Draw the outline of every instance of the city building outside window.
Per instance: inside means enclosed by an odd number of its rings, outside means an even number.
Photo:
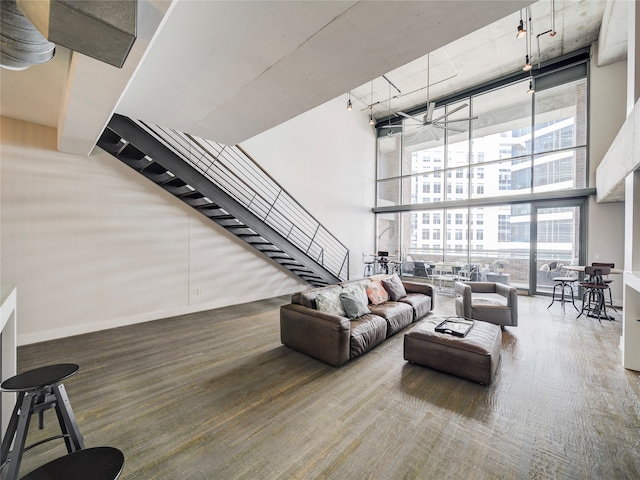
[[[449,104],[439,104],[436,110],[443,111],[467,104],[457,115],[461,117],[478,116],[476,120],[461,123],[463,132],[451,132],[403,138],[403,134],[378,136],[377,207],[398,206],[400,228],[396,229],[397,249],[417,260],[473,262],[491,266],[500,256],[514,270],[520,261],[522,272],[512,272],[515,277],[526,274],[527,251],[530,247],[531,206],[527,203],[503,203],[501,197],[543,193],[556,192],[587,188],[587,166],[588,94],[586,73],[569,79],[565,74],[558,75],[556,84],[552,73],[546,76],[546,83],[532,95],[527,93],[528,79],[477,93]],[[576,219],[572,209],[560,211],[551,209],[538,219],[538,242],[569,260],[575,259]],[[446,215],[447,225],[452,225],[452,208],[456,208],[455,225],[467,228],[455,229],[455,240],[451,239],[449,229],[445,236],[452,245],[432,243],[441,240],[441,215]],[[425,212],[402,212],[403,205],[414,205],[418,198],[425,207]],[[454,185],[447,180],[446,197],[442,202],[443,172],[446,179],[467,179]],[[465,201],[471,206],[461,208],[447,203]],[[483,198],[483,206],[474,206],[469,201]],[[403,237],[411,239],[412,252],[403,242]],[[471,231],[471,224],[482,227]]]

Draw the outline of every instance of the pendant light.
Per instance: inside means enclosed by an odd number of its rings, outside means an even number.
[[[369,108],[370,110],[369,121],[369,125],[374,126],[376,123],[372,114],[373,100],[373,79],[371,82],[371,89],[370,104]]]
[[[532,65],[530,61],[530,35],[527,34],[527,30],[525,28],[524,32],[527,37],[525,40],[525,53],[526,51],[525,59],[525,63],[522,69],[524,71],[529,71],[532,69]],[[528,20],[527,23],[527,27],[530,31],[531,27],[531,20],[529,11],[527,6],[527,16]]]
[[[346,110],[351,111],[353,107],[352,104],[350,97],[350,90],[348,93],[348,98]]]
[[[527,31],[524,26],[522,15],[522,9],[520,12],[520,19],[519,24],[517,27],[517,33],[516,37],[517,39],[525,37]]]

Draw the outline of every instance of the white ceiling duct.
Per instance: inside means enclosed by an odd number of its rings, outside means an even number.
[[[121,68],[136,38],[136,0],[117,0],[97,1],[75,0],[2,0],[2,65],[11,68],[11,62],[16,63],[23,69],[33,64],[46,62],[53,57],[54,43],[112,65]],[[36,55],[31,51],[39,47],[43,40],[49,46],[50,54],[46,60],[40,59],[43,55],[38,49]],[[22,36],[11,33],[17,30]],[[35,40],[38,31],[40,42]],[[14,60],[18,54],[18,61]]]
[[[0,15],[0,66],[12,70],[23,70],[32,65],[45,63],[52,59],[55,53],[55,44],[47,40],[23,14],[18,10],[15,0],[2,0]]]

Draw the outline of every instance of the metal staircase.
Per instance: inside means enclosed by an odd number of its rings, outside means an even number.
[[[315,286],[324,286],[348,279],[349,251],[283,189],[239,146],[227,146],[175,131],[133,120],[116,114],[112,118],[98,141],[97,145],[195,209],[300,278]]]

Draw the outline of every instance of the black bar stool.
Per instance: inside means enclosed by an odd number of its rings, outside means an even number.
[[[584,313],[590,317],[597,318],[601,324],[601,317],[611,321],[613,318],[609,316],[606,310],[606,305],[604,291],[609,288],[602,278],[610,273],[610,267],[595,267],[585,266],[585,273],[588,277],[588,279],[578,284],[585,289],[583,296],[583,306],[577,319]]]
[[[572,276],[568,273],[556,276],[556,272],[549,272],[548,276],[554,283],[552,295],[552,301],[547,308],[550,308],[554,302],[559,301],[561,304],[563,312],[565,311],[565,303],[569,302],[567,291],[567,289],[571,296],[571,302],[578,313],[580,311],[575,304],[575,300],[573,286],[578,279]],[[556,291],[559,287],[560,291],[560,295],[558,299],[556,296]]]
[[[119,450],[112,447],[95,447],[77,451],[56,459],[40,467],[26,475],[20,480],[114,480],[118,479],[123,469],[124,461],[124,454]]]
[[[8,465],[7,480],[17,480],[23,453],[31,448],[51,440],[63,438],[68,452],[71,453],[85,448],[84,441],[77,424],[64,386],[61,382],[73,375],[79,370],[79,366],[75,364],[58,364],[37,368],[14,376],[4,381],[0,386],[1,391],[18,393],[17,400],[4,437],[2,441],[1,450],[0,469]],[[39,428],[44,429],[44,412],[51,408],[55,408],[56,413],[62,434],[42,440],[27,447],[25,446],[31,415],[37,413],[39,417]],[[9,451],[13,441],[13,451]]]

